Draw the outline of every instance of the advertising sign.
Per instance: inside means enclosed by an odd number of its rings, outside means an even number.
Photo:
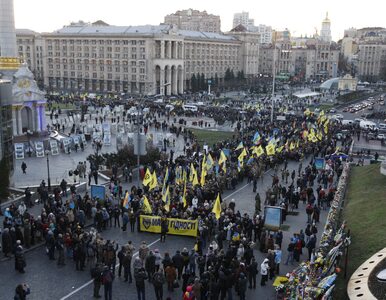
[[[106,189],[105,186],[101,185],[91,185],[91,197],[92,199],[97,198],[100,200],[104,200],[105,198]]]
[[[281,207],[271,206],[266,206],[265,209],[265,220],[264,227],[271,230],[276,230],[280,229],[281,221],[282,217],[281,219],[282,210]]]

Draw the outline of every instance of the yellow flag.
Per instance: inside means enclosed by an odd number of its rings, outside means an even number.
[[[214,163],[213,159],[210,153],[209,153],[207,157],[207,161],[206,164],[207,170],[211,169],[213,167]]]
[[[191,163],[190,166],[189,181],[189,182],[193,182],[193,177],[194,175],[193,170],[195,170],[193,163]]]
[[[145,213],[150,213],[151,215],[152,211],[152,208],[147,197],[145,196],[144,195],[143,205],[143,209]]]
[[[151,180],[149,184],[149,190],[152,190],[157,187],[158,184],[157,179],[156,173],[154,169]]]
[[[199,184],[198,180],[198,176],[197,172],[195,168],[193,168],[192,173],[193,171],[193,176],[192,185],[194,186]]]
[[[324,125],[324,133],[327,134],[328,134],[328,126],[326,122]]]
[[[239,162],[240,161],[243,161],[244,157],[248,155],[247,154],[245,147],[238,157]]]
[[[183,198],[182,196],[183,206],[185,207],[187,206],[186,195],[186,180],[184,183]]]
[[[264,154],[264,150],[262,146],[260,144],[260,146],[254,149],[254,153],[259,157]]]
[[[152,176],[150,172],[149,168],[147,168],[144,179],[143,180],[143,185],[146,186],[151,182],[152,178]]]
[[[167,167],[166,172],[164,178],[163,186],[162,190],[163,194],[166,188],[169,176],[169,172]]]
[[[167,203],[170,202],[170,193],[169,186],[167,186],[167,187],[164,194],[163,193],[162,198],[163,202]]]
[[[202,187],[205,185],[205,178],[207,173],[206,168],[202,167],[201,177],[200,179],[200,183]]]
[[[240,142],[238,146],[236,147],[235,151],[240,150],[238,149],[243,149],[244,148],[243,143],[244,142]]]
[[[284,147],[285,146],[281,146],[277,148],[276,151],[277,153],[281,153]]]
[[[220,196],[218,192],[218,195],[216,199],[213,207],[212,212],[215,213],[216,219],[219,219],[221,215],[222,207],[221,209]]]
[[[291,142],[290,145],[290,149],[291,151],[295,149],[296,146],[294,142]]]
[[[224,161],[225,163],[227,159],[226,156],[223,151],[221,151],[220,158],[218,162],[220,165],[224,163]]]
[[[267,155],[271,156],[275,154],[275,148],[274,144],[270,143],[266,148]]]

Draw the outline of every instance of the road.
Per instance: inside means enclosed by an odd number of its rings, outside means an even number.
[[[65,267],[58,267],[55,261],[50,261],[46,255],[44,247],[39,247],[26,253],[27,268],[25,274],[19,274],[14,269],[14,260],[0,262],[3,272],[0,273],[0,282],[4,283],[0,296],[0,300],[12,299],[16,285],[23,282],[28,283],[31,287],[31,294],[28,298],[29,300],[70,299],[92,299],[92,290],[93,286],[90,280],[89,263],[84,272],[76,271],[73,261],[67,260]],[[131,240],[136,247],[144,240],[154,249],[158,248],[161,254],[168,252],[173,256],[177,249],[187,248],[192,249],[194,245],[194,239],[186,237],[174,236],[168,236],[165,243],[159,243],[158,235],[149,233],[136,233],[123,232],[118,228],[112,227],[102,233],[103,237],[114,240],[121,244]],[[235,191],[226,191],[223,196],[224,200],[228,201],[235,199],[236,207],[243,215],[244,211],[252,216],[254,209],[254,199],[255,195],[252,190],[252,185],[242,181]],[[286,260],[286,251],[290,237],[295,233],[306,227],[305,205],[300,203],[298,216],[288,215],[285,224],[289,226],[288,230],[284,232],[283,247],[283,260]],[[124,282],[122,278],[116,277],[113,286],[113,299],[136,299],[136,293],[135,286]],[[271,281],[263,288],[258,285],[256,290],[247,290],[247,299],[275,299],[275,293]],[[258,187],[262,199],[265,199],[265,191],[272,183],[272,173],[270,169],[265,175],[263,180],[259,180]],[[322,231],[328,211],[321,211],[321,222],[318,226],[318,239]],[[155,299],[153,288],[147,283],[146,297],[150,300]],[[254,254],[259,265],[266,256],[255,249]],[[281,274],[285,274],[295,267],[281,264]],[[171,299],[181,299],[179,290],[170,295]],[[290,161],[288,168],[297,170],[298,164]],[[258,274],[258,283],[261,278]],[[169,296],[166,290],[164,295]]]

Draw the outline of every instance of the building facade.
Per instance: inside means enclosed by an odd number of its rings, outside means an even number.
[[[242,12],[240,13],[235,13],[233,19],[233,28],[237,27],[238,25],[242,25],[248,30],[252,30],[252,29],[254,26],[254,19],[250,19],[249,16],[249,12]]]
[[[42,49],[44,84],[46,88],[75,91],[102,92],[117,92],[147,94],[179,94],[190,88],[190,80],[193,74],[203,74],[207,79],[216,77],[220,80],[225,76],[225,72],[228,68],[234,72],[243,71],[246,76],[254,77],[258,72],[258,60],[259,38],[258,33],[231,33],[225,34],[183,30],[179,30],[175,25],[141,26],[115,26],[97,25],[81,23],[65,27],[55,32],[42,34]],[[18,38],[20,42],[26,39]],[[23,55],[27,54],[24,50]]]
[[[386,44],[381,44],[363,43],[358,46],[359,50],[358,51],[357,65],[358,63],[357,69],[358,73],[357,74],[361,79],[374,82],[380,79],[382,73],[386,73]]]
[[[190,9],[185,10],[180,10],[175,13],[165,16],[164,20],[164,24],[171,25],[176,25],[178,29],[183,30],[209,32],[217,33],[221,32],[221,23],[220,16],[209,14],[205,11],[201,11]]]

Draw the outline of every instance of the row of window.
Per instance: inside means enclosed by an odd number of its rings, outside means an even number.
[[[91,78],[94,79],[106,79],[104,78],[111,80],[111,79],[120,80],[126,80],[130,79],[128,74],[123,74],[122,76],[118,75],[115,75],[115,78],[112,73],[108,73],[106,77],[105,74],[92,73],[90,78],[90,73],[85,73],[83,78],[82,74],[77,74],[74,72],[63,72],[63,77],[64,79],[68,79],[69,75],[76,80],[83,80],[81,79],[87,80]],[[134,74],[130,77],[132,81],[137,81],[137,80],[141,81],[145,81],[146,77],[146,75],[140,75],[138,76]],[[62,72],[58,71],[55,73],[56,77],[62,77]],[[54,76],[54,72],[49,71],[49,75],[50,77]]]
[[[57,39],[53,40],[51,39],[47,39],[47,44],[50,45],[54,44],[57,45],[61,44],[66,45],[66,44],[75,45],[91,45],[122,45],[130,45],[128,44],[135,45],[145,45],[145,40],[113,40],[109,39],[105,40],[102,39],[98,40],[86,40],[88,39],[82,40],[78,39],[74,40],[70,39],[71,40],[63,39]]]
[[[114,72],[112,71],[119,73],[122,71],[126,73],[130,71],[128,67],[123,67],[115,66],[114,68],[111,66],[107,66],[105,69],[105,66],[99,66],[99,68],[96,66],[95,65],[91,67],[87,65],[83,67],[82,65],[77,65],[77,68],[75,68],[75,65],[67,65],[63,65],[62,70],[75,70],[81,71],[83,70],[88,71],[92,69],[93,71],[97,71],[99,69],[99,71],[103,72],[107,69],[107,72]],[[145,68],[139,68],[139,73],[141,74],[145,74],[146,72]],[[49,64],[48,69],[49,67],[49,72],[54,70],[54,66],[53,64]],[[137,73],[138,68],[131,68],[131,73]],[[61,65],[56,65],[56,70],[60,70]]]

